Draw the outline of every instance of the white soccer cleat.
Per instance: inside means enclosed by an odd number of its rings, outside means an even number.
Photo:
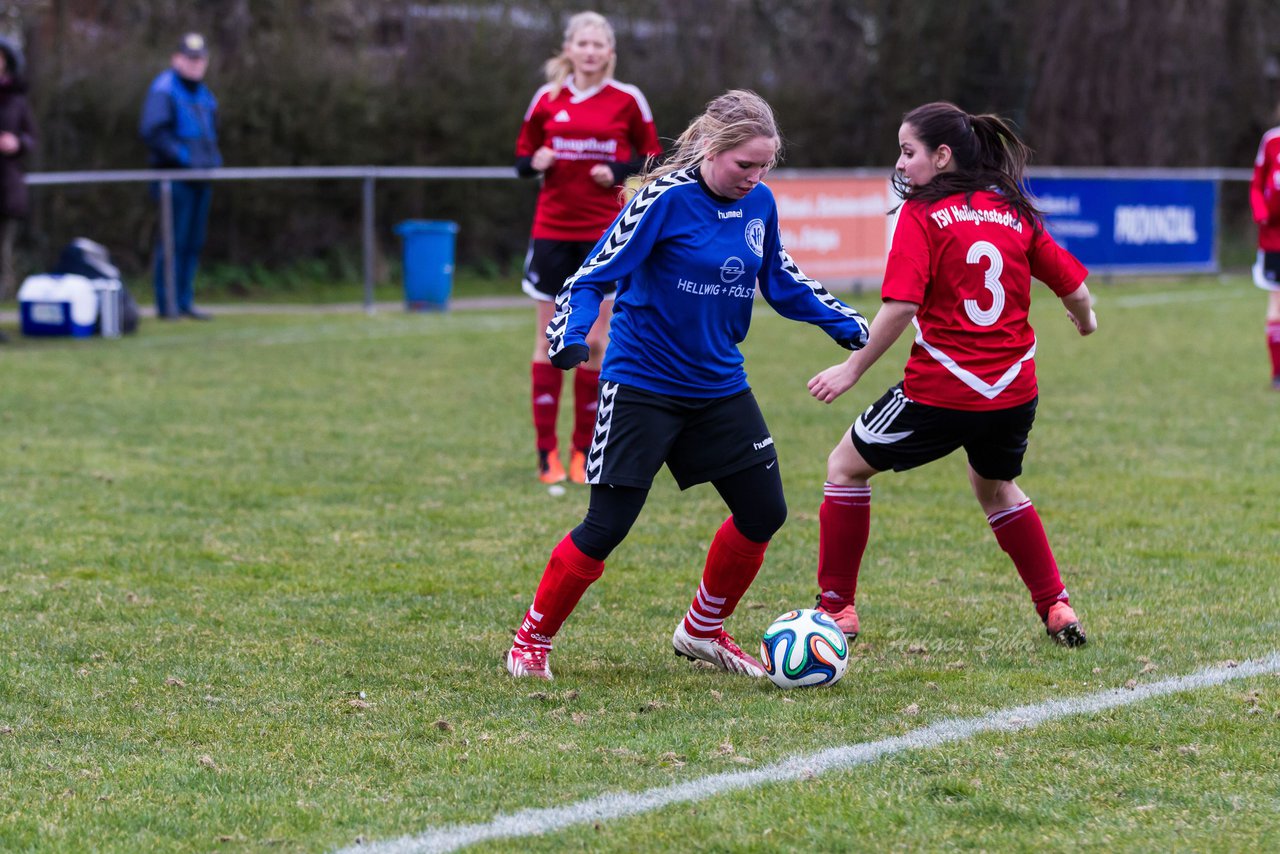
[[[506,667],[511,676],[518,678],[534,678],[552,682],[553,678],[547,656],[547,650],[539,649],[518,647],[513,645],[506,655]]]
[[[675,654],[689,659],[707,662],[725,671],[755,678],[763,678],[766,674],[760,662],[743,651],[729,634],[721,629],[718,635],[712,638],[697,638],[688,634],[682,620],[675,630],[672,641]]]

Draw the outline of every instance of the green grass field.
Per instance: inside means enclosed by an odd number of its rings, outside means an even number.
[[[1080,340],[1046,289],[1036,292],[1042,404],[1022,485],[1038,506],[1091,642],[1077,651],[1051,645],[966,485],[962,458],[876,480],[873,534],[858,593],[863,626],[846,679],[831,689],[792,692],[694,667],[670,654],[669,637],[696,586],[707,541],[726,513],[710,486],[681,494],[663,473],[638,524],[558,638],[552,685],[509,680],[500,660],[553,545],[585,511],[585,488],[554,498],[534,480],[527,382],[533,311],[223,317],[211,324],[145,324],[139,336],[117,341],[17,341],[4,346],[7,379],[0,390],[0,440],[4,448],[0,592],[0,850],[319,851],[618,792],[634,792],[765,765],[793,754],[902,734],[939,721],[1167,678],[1280,649],[1279,395],[1269,390],[1260,293],[1238,278],[1097,285],[1100,332]],[[994,733],[799,782],[773,784],[537,837],[484,843],[475,851],[1144,850],[1274,850],[1280,846],[1280,679],[1274,673],[1013,733]],[[808,398],[805,380],[842,356],[821,332],[782,320],[762,306],[745,348],[749,373],[777,443],[792,514],[729,629],[749,648],[777,613],[812,603],[824,458],[850,420],[900,375],[905,340],[855,389],[829,408]]]

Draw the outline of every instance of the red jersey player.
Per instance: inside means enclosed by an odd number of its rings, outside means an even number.
[[[1253,217],[1259,228],[1257,260],[1253,268],[1254,281],[1257,286],[1270,292],[1266,318],[1266,331],[1272,368],[1272,387],[1280,392],[1280,126],[1267,131],[1262,137],[1255,161],[1250,193],[1250,200]]]
[[[894,180],[903,199],[882,285],[882,306],[871,324],[869,346],[812,378],[807,386],[815,398],[829,403],[853,386],[910,324],[915,340],[902,381],[866,410],[830,454],[820,514],[819,608],[832,615],[852,640],[860,629],[853,599],[870,523],[870,477],[887,469],[902,471],[936,460],[963,446],[967,454],[969,481],[1001,548],[1010,555],[1051,638],[1067,646],[1084,645],[1086,637],[1072,608],[1041,522],[1031,502],[1013,480],[1020,474],[1038,398],[1034,364],[1036,340],[1028,319],[1032,276],[1046,283],[1062,301],[1081,336],[1097,329],[1084,267],[1051,238],[1021,183],[1030,151],[1005,121],[993,115],[971,116],[952,104],[939,102],[920,106],[906,115],[899,131],[900,154]]]
[[[586,260],[591,249],[621,210],[620,188],[626,179],[640,170],[647,158],[661,152],[650,110],[640,90],[612,79],[616,61],[614,32],[605,17],[590,11],[570,17],[561,53],[546,64],[547,83],[536,92],[525,115],[516,146],[516,169],[521,176],[542,178],[522,287],[537,303],[537,327],[531,367],[532,405],[540,479],[545,483],[564,481],[566,474],[559,457],[556,427],[563,374],[550,364],[544,332],[554,313],[554,299],[563,284]],[[575,413],[569,475],[574,482],[585,483],[585,454],[594,428],[599,372],[607,340],[611,304],[604,303],[599,320],[587,338],[592,357],[574,372]]]

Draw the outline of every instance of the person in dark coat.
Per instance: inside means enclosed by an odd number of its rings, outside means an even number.
[[[26,95],[26,84],[23,78],[23,58],[20,49],[10,41],[0,36],[0,300],[12,299],[16,289],[14,246],[21,221],[28,217],[29,199],[25,178],[24,161],[28,152],[34,148],[37,139],[34,120]]]

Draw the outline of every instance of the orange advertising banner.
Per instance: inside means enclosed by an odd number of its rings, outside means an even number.
[[[777,201],[783,242],[788,252],[805,274],[827,285],[858,282],[879,284],[884,274],[890,234],[889,210],[898,204],[886,177],[828,177],[792,176],[777,171],[766,180]]]

